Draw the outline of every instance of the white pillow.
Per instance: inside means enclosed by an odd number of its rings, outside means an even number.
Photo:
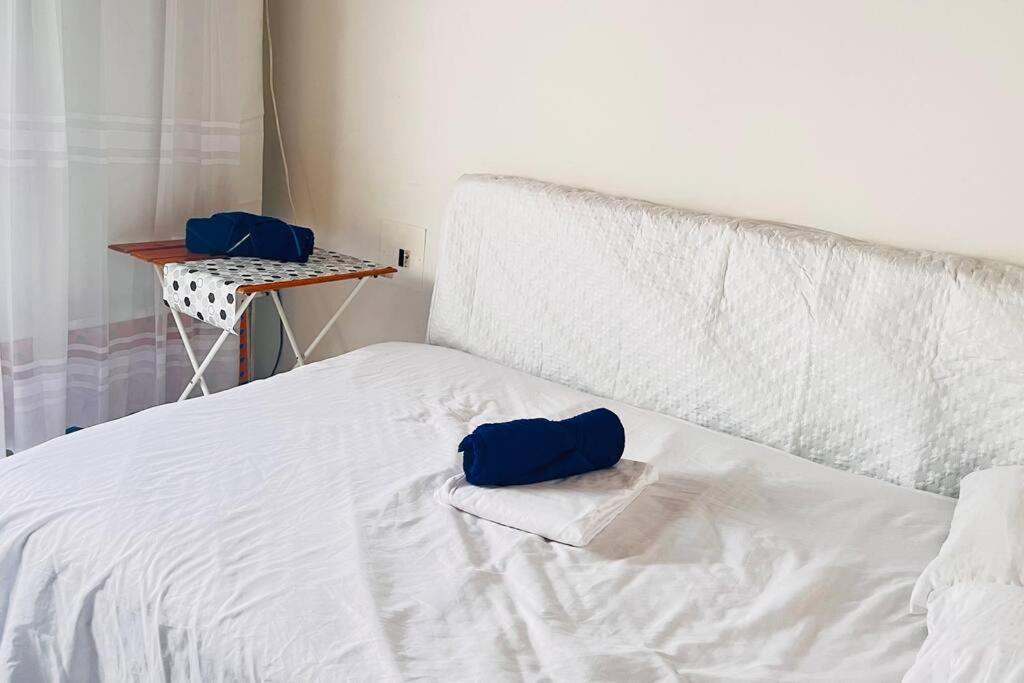
[[[911,613],[924,613],[934,593],[961,583],[991,583],[1024,587],[1024,466],[1007,466],[974,472],[963,479],[949,534],[938,554],[929,564],[916,582],[911,599]]]
[[[1024,587],[994,583],[962,583],[935,593],[929,603],[927,619],[928,635],[917,655],[913,665],[903,678],[903,683],[1006,683],[1012,681],[1024,681]]]
[[[1014,466],[976,472],[964,478],[948,536],[937,555],[916,582],[911,599],[911,612],[927,612],[928,635],[903,683],[930,683],[934,681],[973,683],[1000,683],[1024,680],[1024,467]]]

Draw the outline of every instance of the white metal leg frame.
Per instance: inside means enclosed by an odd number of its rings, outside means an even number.
[[[177,400],[182,402],[190,395],[198,384],[204,396],[211,394],[203,375],[231,333],[227,330],[222,331],[203,361],[199,363],[185,329],[179,312],[171,307],[171,314],[177,328],[187,355],[194,371],[194,375]],[[343,302],[305,350],[301,351],[277,291],[269,292],[279,315],[287,337],[296,357],[295,367],[304,365],[308,357],[339,319],[343,313],[362,288],[368,278],[361,278],[354,289]],[[252,302],[260,293],[240,295],[232,327],[236,326]],[[159,286],[163,288],[163,274],[160,266],[153,265]]]
[[[216,355],[231,333],[227,330],[222,331],[203,361],[199,363],[189,339],[179,312],[173,308],[170,308],[171,314],[194,372],[193,376],[177,400],[182,401],[190,395],[198,383],[204,396],[211,393],[203,375]],[[239,300],[232,326],[236,325],[257,295],[253,294],[243,295]],[[163,274],[161,266],[154,264],[154,269],[159,287],[163,289]]]
[[[352,291],[346,298],[305,350],[301,351],[277,291],[271,291],[270,295],[275,305],[291,347],[296,356],[295,368],[304,365],[308,357],[339,319],[343,313],[365,284],[369,278],[360,278]]]

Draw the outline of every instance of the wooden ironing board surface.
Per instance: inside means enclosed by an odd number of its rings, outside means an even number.
[[[186,248],[184,239],[114,244],[108,246],[111,250],[128,255],[156,266],[162,266],[167,264],[229,257],[221,257],[191,252]],[[299,279],[285,279],[274,282],[248,285],[244,285],[238,288],[239,292],[247,294],[279,290],[288,288],[334,281],[360,279],[368,277],[389,276],[397,272],[396,268],[389,266],[380,266],[354,272],[325,274],[318,276]]]
[[[207,254],[200,254],[188,251],[182,238],[175,240],[163,240],[143,242],[114,244],[108,246],[110,250],[126,254],[151,264],[162,265],[169,263],[183,262],[213,258],[217,258]]]

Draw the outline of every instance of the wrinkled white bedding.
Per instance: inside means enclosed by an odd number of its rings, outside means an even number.
[[[925,635],[924,617],[906,614],[912,585],[944,538],[955,501],[828,468],[742,440],[568,389],[455,351],[422,345],[385,343],[224,393],[161,407],[72,434],[0,462],[0,677],[15,680],[323,681],[356,680],[692,680],[895,681],[909,668]],[[480,422],[539,415],[559,418],[603,404],[619,412],[627,431],[626,457],[655,463],[661,478],[586,548],[569,548],[438,505],[432,494],[460,465],[455,445]]]
[[[963,582],[942,590],[929,604],[927,620],[929,633],[903,683],[1015,683],[1024,680],[1024,587],[990,582]]]
[[[905,683],[940,681],[963,683],[1001,683],[1024,680],[1024,467],[996,467],[970,474],[962,482],[961,495],[954,512],[949,533],[939,552],[916,582],[912,595],[912,610],[927,611],[928,636],[912,668],[904,679]]]

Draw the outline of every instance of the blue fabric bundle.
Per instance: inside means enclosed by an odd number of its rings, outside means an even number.
[[[242,212],[216,213],[209,218],[191,218],[186,223],[186,248],[192,252],[216,255],[245,256],[305,263],[313,251],[314,233],[308,228],[289,225],[279,219]]]
[[[529,484],[581,474],[614,466],[621,458],[625,443],[624,428],[616,414],[603,407],[560,421],[538,418],[480,425],[460,443],[458,450],[463,453],[463,466],[466,479],[470,484],[481,486],[501,486]]]

